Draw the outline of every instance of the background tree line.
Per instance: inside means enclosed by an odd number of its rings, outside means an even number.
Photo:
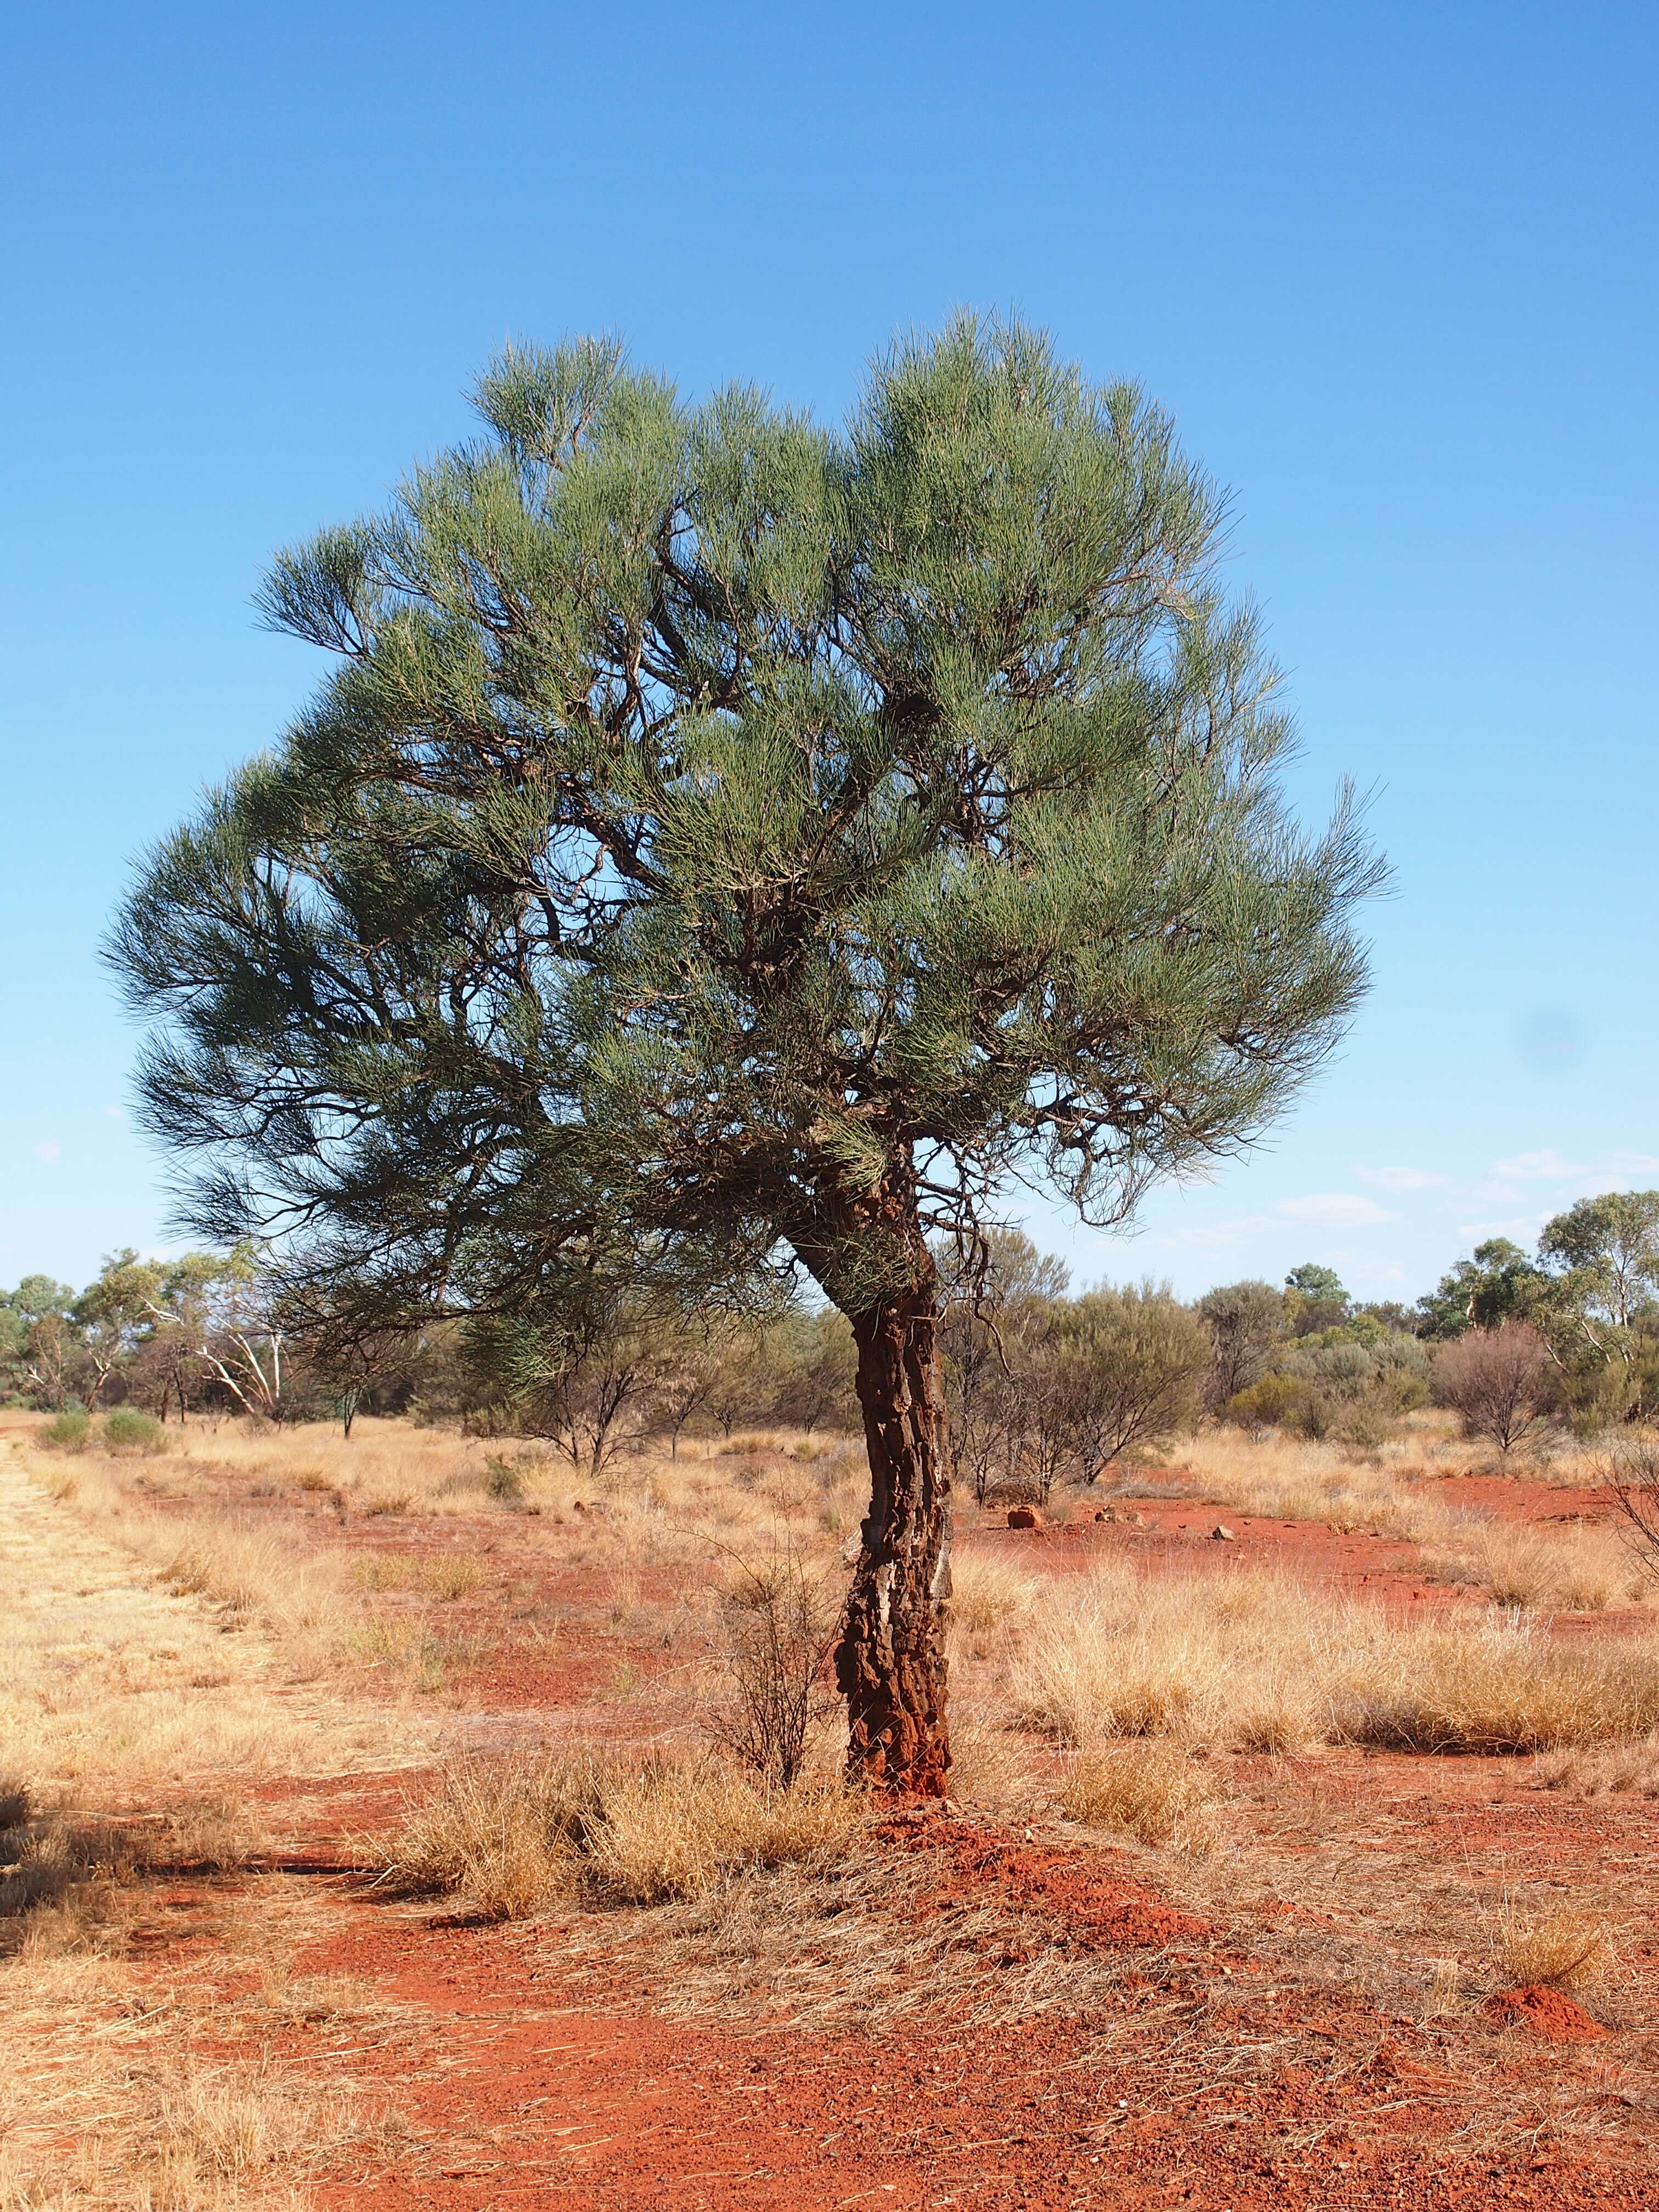
[[[1156,1284],[1070,1292],[1066,1270],[1017,1231],[997,1231],[969,1258],[939,1249],[946,1293],[943,1338],[954,1478],[977,1498],[1048,1498],[1058,1484],[1087,1485],[1206,1417],[1375,1449],[1404,1413],[1435,1400],[1507,1452],[1538,1425],[1556,1419],[1584,1433],[1651,1418],[1659,1407],[1659,1191],[1586,1198],[1547,1224],[1531,1257],[1504,1238],[1483,1243],[1415,1305],[1354,1302],[1330,1268],[1307,1262],[1276,1286],[1252,1279],[1216,1287],[1189,1305]],[[766,1315],[685,1317],[628,1297],[596,1302],[584,1321],[550,1341],[459,1322],[342,1337],[288,1302],[246,1243],[228,1252],[148,1261],[124,1249],[81,1292],[36,1274],[0,1297],[0,1389],[10,1401],[55,1412],[134,1407],[161,1420],[240,1413],[276,1422],[397,1413],[491,1433],[536,1435],[597,1474],[632,1439],[722,1435],[762,1427],[858,1431],[853,1332],[834,1307],[786,1304]]]

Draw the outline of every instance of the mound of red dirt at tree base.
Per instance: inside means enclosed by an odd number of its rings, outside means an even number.
[[[874,1827],[874,1838],[911,1850],[933,1850],[941,1854],[949,1872],[941,1895],[963,1895],[991,1888],[1017,1909],[1048,1913],[1065,1920],[1075,1936],[1092,1948],[1129,1950],[1157,1948],[1174,1941],[1200,1939],[1211,1932],[1207,1923],[1179,1910],[1143,1883],[1107,1869],[1100,1853],[1017,1839],[1011,1832],[927,1807],[896,1813]]]
[[[1483,2009],[1494,2020],[1525,2025],[1540,2037],[1556,2041],[1587,2041],[1604,2038],[1609,2031],[1587,2014],[1572,1998],[1558,1989],[1536,1984],[1498,1993],[1488,1998]]]

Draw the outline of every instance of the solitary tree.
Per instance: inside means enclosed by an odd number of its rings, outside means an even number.
[[[936,1238],[973,1240],[1007,1177],[1044,1177],[1095,1223],[1121,1220],[1151,1177],[1233,1151],[1278,1109],[1330,1044],[1364,981],[1350,914],[1376,869],[1346,802],[1322,836],[1297,830],[1273,781],[1290,734],[1249,611],[1224,605],[1213,580],[1224,502],[1134,388],[1093,388],[1028,330],[963,318],[881,361],[844,430],[831,433],[740,386],[691,406],[604,342],[506,355],[477,387],[483,436],[421,467],[383,516],[328,532],[277,562],[264,596],[270,620],[337,657],[309,710],[153,854],[117,926],[112,954],[141,1010],[161,1021],[140,1074],[149,1127],[200,1161],[191,1215],[225,1238],[257,1228],[286,1250],[289,1297],[313,1283],[366,1316],[459,1310],[536,1326],[595,1288],[705,1303],[787,1256],[851,1319],[872,1490],[836,1654],[855,1775],[930,1794],[947,1786],[943,1632],[950,1576]]]

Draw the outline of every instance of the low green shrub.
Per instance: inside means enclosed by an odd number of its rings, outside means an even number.
[[[102,1439],[106,1449],[114,1454],[152,1455],[166,1450],[167,1441],[162,1425],[152,1415],[137,1407],[124,1405],[113,1410],[105,1418]]]
[[[87,1413],[77,1408],[68,1408],[56,1414],[40,1431],[40,1441],[50,1449],[64,1451],[77,1452],[85,1449],[90,1439],[91,1422]]]

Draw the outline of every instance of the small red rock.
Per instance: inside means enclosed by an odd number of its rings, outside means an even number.
[[[1007,1525],[1010,1528],[1033,1529],[1041,1528],[1043,1524],[1042,1513],[1034,1506],[1016,1506],[1009,1509],[1007,1515]]]

